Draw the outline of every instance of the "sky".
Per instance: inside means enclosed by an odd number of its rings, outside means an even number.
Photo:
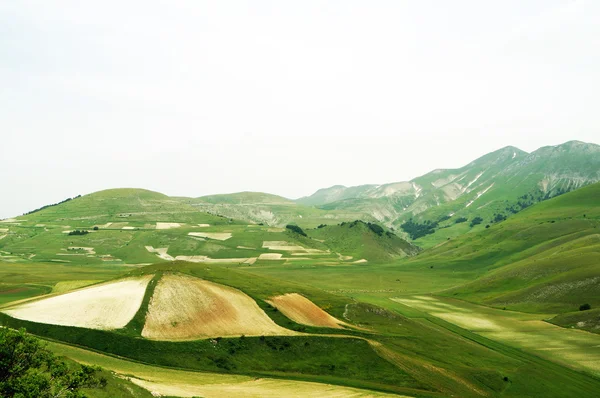
[[[196,197],[208,194],[258,190],[296,199],[328,186],[405,181],[439,168],[459,167],[484,154],[511,144],[527,151],[572,140],[600,143],[600,1],[527,0],[301,1],[12,1],[0,1],[0,218],[9,217],[80,194],[116,187],[140,187],[172,195]]]

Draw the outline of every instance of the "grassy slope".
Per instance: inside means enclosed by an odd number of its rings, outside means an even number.
[[[495,306],[533,312],[566,312],[575,310],[583,303],[588,302],[594,306],[600,305],[600,284],[598,279],[600,274],[600,209],[596,198],[600,197],[600,184],[595,184],[531,207],[508,220],[478,233],[467,234],[429,251],[408,262],[407,266],[423,269],[434,264],[436,268],[469,271],[482,276],[477,280],[444,293],[448,295]]]
[[[341,253],[348,255],[353,256],[353,260],[366,259],[373,262],[383,262],[392,260],[398,258],[416,254],[418,250],[415,246],[400,238],[393,234],[385,234],[379,235],[374,232],[363,222],[353,222],[335,225],[331,225],[306,231],[310,237],[315,239],[324,240],[324,244],[334,252]]]

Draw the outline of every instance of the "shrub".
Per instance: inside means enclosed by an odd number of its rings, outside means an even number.
[[[84,396],[79,390],[83,388],[104,388],[108,381],[102,377],[98,379],[95,375],[99,368],[85,365],[70,367],[51,352],[36,338],[26,333],[24,329],[18,331],[0,326],[0,389],[0,397],[54,397],[77,398]]]
[[[483,221],[484,220],[480,217],[478,216],[474,218],[473,218],[470,224],[471,227],[481,224]]]
[[[465,217],[459,217],[459,218],[455,220],[455,222],[456,224],[461,223],[468,221],[469,220]]]
[[[435,229],[438,225],[438,222],[433,222],[429,220],[424,221],[422,224],[414,221],[411,219],[404,223],[400,226],[404,231],[408,233],[410,237],[414,240],[427,235],[435,233]]]
[[[367,225],[371,231],[375,233],[380,236],[383,234],[384,230],[382,227],[376,224],[368,222]]]
[[[589,310],[591,309],[591,305],[587,303],[586,304],[582,304],[579,308],[580,311],[584,311]]]
[[[69,233],[68,235],[74,236],[72,235],[85,235],[89,233],[89,231],[85,230],[75,230],[70,232]]]
[[[292,230],[291,231],[306,237],[307,236],[305,232],[298,226],[296,225],[288,224],[287,226],[286,224],[286,229]]]

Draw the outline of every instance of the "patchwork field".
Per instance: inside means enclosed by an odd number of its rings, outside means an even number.
[[[139,278],[130,278],[119,281],[82,289],[72,292],[19,305],[15,307],[3,310],[3,312],[15,318],[40,323],[108,330],[122,328],[131,320],[140,307],[148,284],[152,277],[147,275]]]
[[[156,287],[150,303],[142,336],[153,339],[162,340],[178,340],[245,335],[249,336],[284,335],[292,335],[296,333],[283,328],[274,323],[256,303],[253,299],[236,289],[204,280],[183,275],[166,275],[161,278]]]
[[[284,228],[274,210],[271,221],[260,225],[200,211],[205,208],[217,211],[221,204],[206,205],[140,190],[112,190],[87,196],[4,222],[0,234],[0,323],[15,328],[26,327],[31,333],[97,352],[52,343],[53,348],[78,361],[98,364],[120,374],[156,396],[325,396],[384,396],[388,392],[413,397],[596,397],[600,387],[600,335],[571,328],[598,331],[598,254],[600,214],[593,208],[597,195],[581,206],[563,205],[570,193],[552,201],[563,203],[558,210],[543,202],[544,214],[535,213],[535,206],[487,229],[482,226],[424,252],[400,238],[400,232],[359,220],[341,222],[318,210],[323,217],[303,224],[292,203],[283,205],[298,228]],[[239,209],[248,206],[236,200],[225,207]],[[590,303],[592,310],[577,311],[582,303]]]

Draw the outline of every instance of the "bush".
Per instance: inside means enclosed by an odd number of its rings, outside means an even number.
[[[480,217],[478,216],[474,218],[473,218],[470,224],[471,227],[481,224],[483,221],[484,220]]]
[[[286,229],[292,230],[291,231],[306,237],[307,236],[305,232],[298,226],[296,225],[288,224],[287,226],[286,224]]]
[[[408,233],[410,237],[414,240],[427,235],[435,233],[435,229],[438,225],[438,223],[427,220],[422,223],[415,222],[411,219],[404,223],[400,226],[404,231]]]
[[[72,235],[85,235],[89,233],[89,231],[85,230],[75,230],[70,232],[69,233],[68,235],[74,236]]]
[[[383,234],[384,230],[382,227],[376,224],[368,222],[367,225],[371,231],[375,233],[380,236]]]
[[[105,378],[97,378],[96,373],[100,368],[83,365],[72,368],[53,354],[36,338],[26,333],[24,329],[18,331],[0,326],[0,397],[54,397],[79,398],[84,396],[79,390],[83,388],[92,388],[105,387],[107,382]]]
[[[459,217],[459,218],[455,220],[455,222],[456,224],[461,223],[468,221],[469,220],[465,217]]]
[[[589,310],[591,309],[591,305],[587,303],[586,304],[582,304],[579,308],[580,311],[584,311]]]

